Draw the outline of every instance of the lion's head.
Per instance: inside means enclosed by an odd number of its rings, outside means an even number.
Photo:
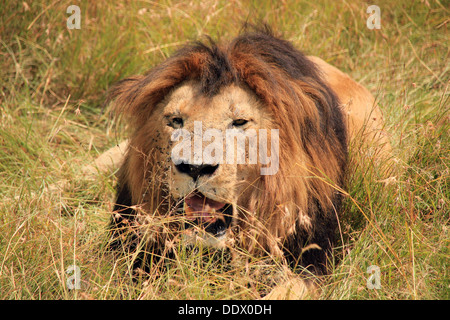
[[[115,224],[133,221],[141,225],[144,221],[156,227],[150,230],[160,235],[147,235],[148,240],[156,246],[164,246],[163,233],[193,241],[203,241],[210,245],[221,247],[231,242],[252,252],[265,251],[306,266],[311,265],[319,273],[324,271],[325,255],[333,240],[340,203],[340,189],[344,181],[347,150],[346,129],[337,97],[324,80],[315,64],[286,41],[275,37],[267,30],[242,34],[229,43],[219,45],[214,43],[194,43],[183,48],[147,74],[122,80],[111,91],[110,96],[119,112],[127,115],[133,130],[125,159],[119,174],[119,189],[115,211]],[[156,222],[166,217],[172,228],[163,228]],[[238,150],[238,140],[244,136],[245,150]],[[306,251],[301,249],[315,243],[314,249]]]

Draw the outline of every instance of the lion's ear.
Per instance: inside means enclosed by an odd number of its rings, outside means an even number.
[[[217,66],[210,61],[212,53],[210,49],[204,45],[196,43],[181,49],[173,56],[154,68],[144,76],[134,76],[120,81],[110,89],[106,103],[114,102],[114,110],[119,114],[128,116],[137,129],[146,123],[155,107],[170,91],[174,87],[187,79],[197,80],[204,75],[206,79],[201,82],[208,82],[209,78],[214,78]],[[208,65],[211,70],[206,70],[204,65]]]
[[[145,77],[140,75],[136,75],[122,80],[113,85],[108,91],[105,104],[113,103],[113,112],[117,115],[123,115],[127,117],[134,118],[138,110],[138,106],[136,103],[136,98],[140,95],[142,91],[142,87],[144,86]]]
[[[168,94],[173,87],[184,79],[184,77],[181,72],[173,71],[174,68],[163,68],[165,65],[160,65],[144,76],[139,75],[130,77],[122,80],[115,84],[109,91],[107,96],[106,103],[113,103],[113,111],[116,116],[125,116],[130,123],[137,129],[143,126],[152,115],[152,113],[157,104]]]

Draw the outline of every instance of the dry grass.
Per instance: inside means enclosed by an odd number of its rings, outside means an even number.
[[[249,277],[249,272],[267,272],[267,278],[279,272],[256,258],[246,266],[225,267],[213,254],[189,253],[181,249],[179,255],[167,267],[167,271],[133,283],[128,272],[132,261],[128,258],[116,259],[105,249],[107,238],[106,228],[113,199],[115,179],[111,176],[101,175],[94,181],[86,181],[80,172],[83,165],[90,162],[101,152],[124,138],[125,132],[110,119],[102,106],[105,91],[113,82],[135,73],[142,73],[165,58],[185,41],[207,34],[215,38],[230,38],[237,34],[242,21],[266,21],[307,53],[317,55],[346,71],[372,91],[382,107],[401,171],[382,181],[375,170],[356,168],[352,171],[344,215],[340,221],[342,231],[340,243],[335,252],[336,263],[333,274],[324,279],[320,292],[321,299],[450,299],[449,262],[449,64],[449,13],[444,1],[376,1],[381,10],[381,30],[368,30],[366,24],[368,3],[355,1],[207,1],[169,1],[84,1],[80,3],[82,17],[81,30],[68,30],[66,9],[73,1],[56,1],[41,4],[35,1],[7,1],[0,17],[0,148],[0,299],[231,299],[257,298],[266,283]],[[68,267],[74,264],[81,268],[81,290],[69,290],[66,284]],[[366,286],[369,265],[379,265],[381,273],[381,290],[369,290]],[[47,186],[56,184],[65,187],[49,191]]]

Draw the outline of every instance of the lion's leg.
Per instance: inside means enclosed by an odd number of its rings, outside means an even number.
[[[116,171],[122,164],[124,159],[125,153],[128,148],[129,140],[124,140],[119,144],[111,148],[100,155],[92,164],[85,166],[82,170],[83,173],[88,176],[92,176],[97,173],[105,173],[109,171]]]

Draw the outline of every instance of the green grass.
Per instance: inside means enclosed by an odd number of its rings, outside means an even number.
[[[190,254],[182,250],[174,261],[165,267],[168,271],[133,282],[128,272],[131,258],[115,259],[105,248],[107,240],[106,228],[114,196],[115,177],[104,175],[87,182],[79,172],[99,154],[125,137],[125,130],[113,122],[103,104],[105,92],[112,83],[129,75],[144,72],[170,55],[179,45],[207,34],[217,39],[229,39],[236,35],[243,21],[265,21],[306,53],[319,56],[348,73],[374,93],[383,111],[400,170],[392,174],[390,181],[382,180],[375,169],[352,167],[344,213],[340,223],[342,234],[335,255],[337,261],[332,274],[325,278],[319,293],[320,299],[450,299],[449,252],[449,156],[450,152],[449,99],[449,11],[447,1],[379,1],[372,3],[353,1],[181,1],[56,1],[47,3],[8,0],[3,4],[0,19],[0,287],[0,299],[232,299],[258,298],[259,291],[267,289],[265,282],[249,276],[262,270],[274,278],[279,271],[254,258],[249,265],[226,268],[210,255]],[[81,30],[66,29],[66,7],[77,3],[81,9]],[[381,30],[368,30],[366,9],[371,3],[381,7]],[[81,290],[68,290],[66,269],[74,264],[81,268]],[[366,286],[369,265],[379,265],[381,273],[381,290],[369,290]]]

